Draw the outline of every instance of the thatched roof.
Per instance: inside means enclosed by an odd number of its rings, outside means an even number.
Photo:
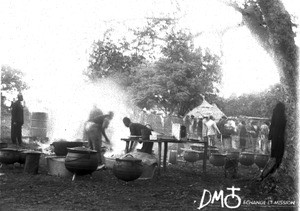
[[[198,106],[186,114],[190,116],[192,115],[196,117],[194,118],[203,118],[204,116],[208,116],[212,115],[215,119],[216,120],[218,121],[222,116],[226,116],[217,106],[216,104],[211,105],[204,99],[201,105]]]

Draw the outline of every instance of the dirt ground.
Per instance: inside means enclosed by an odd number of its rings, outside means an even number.
[[[297,210],[296,205],[281,206],[280,203],[294,203],[296,199],[296,189],[294,184],[286,178],[281,178],[277,181],[272,177],[267,178],[264,182],[257,182],[255,179],[259,173],[259,169],[254,165],[247,167],[239,164],[238,178],[234,179],[224,177],[224,171],[222,167],[215,167],[208,162],[207,171],[206,175],[202,171],[202,161],[198,161],[193,164],[178,160],[178,163],[173,165],[169,164],[166,172],[162,171],[160,175],[155,174],[153,179],[125,182],[116,178],[111,169],[93,172],[92,177],[88,175],[84,176],[77,176],[74,182],[71,177],[60,177],[49,175],[47,169],[47,165],[43,154],[40,160],[39,173],[35,175],[28,174],[23,172],[23,167],[17,163],[13,165],[3,165],[0,171],[0,210],[6,211],[7,210],[198,210],[204,191],[206,196],[203,205],[207,202],[209,198],[208,190],[212,195],[216,191],[224,191],[224,198],[233,192],[226,189],[233,187],[241,189],[235,192],[241,200],[241,205],[235,210]],[[221,200],[217,201],[216,200],[200,210],[227,210],[226,203],[222,209]],[[227,201],[233,206],[237,204],[237,198],[227,197]],[[261,203],[267,205],[253,205]],[[273,204],[266,204],[273,201]]]

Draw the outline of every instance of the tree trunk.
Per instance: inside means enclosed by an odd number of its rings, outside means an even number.
[[[291,176],[295,179],[297,178],[297,163],[296,156],[299,152],[297,147],[298,143],[297,119],[298,115],[297,104],[298,99],[297,86],[297,80],[299,76],[298,69],[298,48],[295,43],[294,39],[295,35],[292,29],[293,26],[290,15],[285,9],[281,1],[279,0],[258,0],[256,5],[251,5],[244,8],[240,8],[235,4],[229,4],[232,6],[243,15],[243,19],[246,25],[259,41],[264,49],[270,54],[278,68],[280,75],[280,80],[284,87],[287,94],[284,100],[286,107],[287,123],[285,143],[285,152],[281,168],[284,174]]]

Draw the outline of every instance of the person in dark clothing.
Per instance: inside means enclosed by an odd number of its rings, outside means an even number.
[[[250,135],[251,133],[251,139],[253,147],[253,151],[256,152],[257,148],[259,134],[260,132],[260,127],[259,129],[258,124],[256,121],[252,121],[254,122],[251,122]]]
[[[123,120],[124,125],[130,129],[130,135],[135,136],[142,136],[143,139],[148,140],[150,139],[150,137],[152,129],[144,125],[137,123],[132,123],[131,121],[128,117],[124,117]],[[143,152],[150,154],[152,154],[153,142],[144,142],[142,147],[140,151]],[[129,149],[129,151],[132,151],[134,149]]]
[[[13,144],[20,145],[22,144],[22,126],[24,123],[23,105],[22,105],[21,101],[23,101],[23,97],[22,94],[20,94],[18,95],[18,99],[17,101],[12,103],[11,108],[11,116],[12,114],[11,121],[11,139]]]
[[[282,159],[284,152],[284,138],[286,123],[285,109],[285,105],[281,102],[279,102],[275,107],[273,111],[270,128],[268,139],[271,140],[271,157],[272,157],[276,158],[277,168],[278,168],[282,160]]]
[[[245,121],[242,121],[241,124],[242,124],[240,128],[239,138],[240,140],[240,145],[241,151],[245,151],[246,146],[247,134],[248,134],[246,129],[246,125]]]
[[[202,136],[203,124],[203,118],[199,118],[198,122],[197,123],[197,134],[199,139],[202,140]]]
[[[102,143],[102,134],[109,145],[111,143],[109,139],[106,134],[105,130],[106,130],[110,122],[113,118],[114,114],[113,112],[109,112],[109,114],[105,115],[100,115],[88,120],[85,124],[84,130],[85,136],[88,140],[90,148],[97,151],[97,156],[99,165],[105,164],[105,160],[103,155],[101,151]]]
[[[286,124],[285,107],[284,103],[280,102],[278,102],[273,110],[268,138],[271,142],[271,154],[270,159],[263,171],[260,177],[261,181],[269,175],[275,172],[279,167],[282,161],[283,156],[284,152],[284,144],[285,130]]]

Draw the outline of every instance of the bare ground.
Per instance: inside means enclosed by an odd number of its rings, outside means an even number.
[[[241,198],[241,206],[236,210],[297,210],[296,206],[264,205],[260,206],[248,204],[258,202],[263,203],[281,200],[292,202],[296,197],[296,189],[294,183],[286,178],[276,179],[272,177],[267,178],[264,182],[257,182],[255,179],[259,173],[258,169],[255,165],[248,167],[239,164],[239,173],[238,178],[234,179],[225,178],[223,168],[214,166],[208,163],[206,175],[202,171],[202,161],[198,161],[193,165],[182,161],[175,165],[169,165],[166,172],[162,171],[160,176],[156,174],[153,179],[145,180],[137,180],[130,182],[125,182],[116,178],[110,169],[94,172],[91,178],[89,175],[83,176],[78,176],[73,182],[71,178],[48,175],[46,162],[43,155],[40,160],[39,173],[35,175],[28,174],[23,172],[23,167],[18,164],[12,165],[4,165],[0,170],[0,210],[111,210],[198,210],[204,189],[209,190],[212,195],[214,191],[224,190],[224,197],[232,192],[225,189],[233,186],[241,189],[235,193]],[[201,210],[226,210],[226,206],[221,207],[221,201],[215,201],[214,203],[207,206]],[[232,201],[233,204],[237,202]]]

